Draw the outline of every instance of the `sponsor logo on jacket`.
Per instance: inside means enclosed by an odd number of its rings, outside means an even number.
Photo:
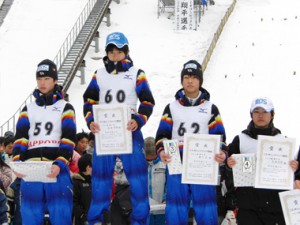
[[[33,140],[35,141],[30,141],[28,145],[28,147],[35,147],[41,145],[53,144],[58,145],[60,144],[60,140]]]

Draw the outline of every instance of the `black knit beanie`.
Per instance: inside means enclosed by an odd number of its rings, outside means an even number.
[[[203,82],[203,77],[202,66],[195,60],[190,60],[184,64],[181,73],[181,82],[182,84],[184,74],[185,75],[194,75],[198,77],[200,81],[201,86]]]
[[[51,77],[55,80],[58,80],[58,76],[56,64],[52,61],[48,59],[45,59],[38,64],[36,74],[36,78],[41,77]]]

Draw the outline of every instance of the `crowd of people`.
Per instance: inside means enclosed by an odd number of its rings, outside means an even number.
[[[233,154],[257,153],[257,140],[259,135],[284,137],[274,125],[275,110],[272,101],[266,97],[254,98],[250,108],[251,119],[247,128],[235,137],[231,143],[226,144],[226,133],[218,107],[210,101],[210,93],[203,86],[203,75],[202,66],[195,59],[184,63],[179,79],[183,87],[175,93],[175,100],[165,106],[155,137],[143,137],[141,129],[147,122],[152,113],[155,102],[144,71],[134,65],[129,53],[129,41],[123,33],[115,32],[107,35],[105,50],[107,55],[103,58],[104,66],[96,71],[83,95],[83,109],[89,132],[77,132],[75,111],[72,105],[64,99],[63,89],[58,85],[58,75],[55,63],[47,59],[43,60],[38,64],[36,72],[37,89],[34,91],[35,101],[25,106],[21,112],[16,127],[16,134],[9,131],[0,139],[0,225],[40,225],[44,224],[61,225],[97,225],[101,224],[126,225],[184,225],[188,224],[209,225],[254,225],[284,225],[285,222],[278,193],[285,190],[260,189],[252,187],[234,187],[232,168],[237,164]],[[170,174],[168,166],[172,161],[172,156],[164,151],[164,140],[177,140],[179,144],[179,153],[182,161],[184,149],[184,135],[189,133],[219,135],[222,140],[214,161],[219,164],[220,184],[216,185],[182,183],[182,174]],[[126,129],[132,133],[132,154],[98,155],[95,137],[101,130],[100,124],[94,120],[93,105],[126,104],[131,109],[131,118],[128,122]],[[56,182],[48,182],[25,181],[25,174],[12,170],[9,163],[21,161],[48,161],[52,162],[49,178],[56,178]],[[290,166],[295,174],[294,188],[300,188],[299,157],[290,161]],[[150,208],[155,205],[166,206],[155,211]]]

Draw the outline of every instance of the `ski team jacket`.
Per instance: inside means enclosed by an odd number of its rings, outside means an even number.
[[[260,211],[272,213],[282,213],[280,201],[278,193],[283,190],[258,189],[251,187],[236,187],[237,207],[241,209]],[[274,127],[273,123],[270,124],[269,128],[265,129],[258,129],[254,127],[253,121],[251,121],[248,126],[246,130],[242,131],[240,135],[235,136],[231,144],[228,145],[228,153],[230,157],[233,154],[239,154],[248,152],[255,153],[256,142],[258,135],[262,135],[271,136],[281,135],[281,131]]]
[[[36,160],[52,161],[61,168],[64,168],[71,161],[76,138],[76,131],[75,112],[72,105],[63,100],[63,94],[61,89],[57,84],[52,93],[46,97],[40,93],[40,92],[37,88],[33,94],[36,99],[35,101],[24,107],[19,117],[16,128],[16,140],[14,144],[13,154],[14,156],[14,161]],[[39,132],[45,132],[45,133],[40,140],[36,139],[34,134]],[[32,117],[38,117],[42,120],[33,124],[30,119]],[[49,136],[54,137],[50,141]],[[51,125],[55,122],[55,126]]]
[[[111,72],[110,65],[111,62],[105,56],[104,60],[105,68],[100,69],[94,73],[93,77],[86,91],[83,96],[84,100],[84,114],[87,125],[89,127],[91,122],[94,121],[92,110],[92,106],[96,104],[103,103],[109,104],[110,103],[122,103],[124,93],[120,92],[112,93],[110,87],[114,86],[113,90],[117,90],[117,88],[125,79],[129,82],[134,82],[135,90],[125,90],[126,99],[126,103],[132,108],[132,118],[136,121],[138,125],[138,129],[141,129],[146,123],[152,113],[155,102],[146,77],[144,71],[133,66],[132,60],[128,57],[117,64],[121,67]],[[124,76],[122,76],[123,81],[119,82],[118,79],[120,79],[120,74],[118,77],[118,72],[125,72]],[[141,104],[136,111],[136,100],[137,102],[136,95]],[[102,78],[105,82],[100,82]],[[104,73],[105,78],[102,77]]]
[[[181,139],[178,141],[183,141],[183,134],[187,128],[189,131],[194,133],[211,134],[217,134],[222,136],[223,141],[222,145],[222,149],[226,149],[225,143],[226,137],[225,131],[221,117],[218,109],[216,105],[212,104],[209,100],[210,96],[209,92],[205,88],[200,88],[201,94],[200,96],[194,105],[191,105],[187,98],[185,97],[183,88],[176,92],[175,98],[176,100],[165,107],[157,132],[156,137],[156,151],[159,157],[160,152],[164,150],[163,143],[163,139]],[[189,111],[193,113],[203,113],[203,121],[195,121],[200,124],[191,124],[185,123],[185,119],[188,123],[189,118],[186,116]],[[184,123],[181,123],[181,125],[175,125],[173,120],[173,116],[175,116],[171,114],[176,114],[176,118],[180,117]],[[183,147],[182,142],[179,142],[179,147],[181,158],[183,151]],[[190,126],[188,128],[184,126]]]

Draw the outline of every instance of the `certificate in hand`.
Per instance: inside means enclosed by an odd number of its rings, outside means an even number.
[[[291,225],[299,225],[300,223],[300,190],[298,189],[295,190],[280,192],[279,195],[284,217],[286,224]]]
[[[237,187],[241,187],[254,186],[255,174],[255,163],[256,159],[255,158],[255,154],[233,154],[232,156],[236,161],[236,165],[232,168],[233,174],[234,186]]]
[[[184,137],[183,162],[182,183],[195,184],[217,185],[218,181],[218,171],[219,167],[218,163],[214,159],[216,154],[220,151],[220,143],[221,135],[196,134],[185,134]]]
[[[168,166],[168,170],[170,175],[175,174],[181,174],[182,172],[182,166],[181,159],[179,151],[178,141],[176,140],[164,140],[163,143],[164,146],[164,150],[166,154],[170,154],[172,156],[171,161],[167,166]]]
[[[93,108],[94,121],[100,125],[100,132],[95,134],[96,154],[99,155],[124,154],[128,154],[132,153],[132,132],[127,130],[127,124],[131,118],[131,113],[130,109],[127,105],[123,104],[107,104],[103,105],[94,105]]]
[[[268,136],[258,135],[258,147],[257,156],[256,167],[255,188],[280,189],[285,190],[289,190],[293,189],[294,174],[290,166],[290,162],[293,158],[295,150],[296,140],[292,138],[286,138],[282,136]]]
[[[10,162],[10,167],[11,165],[12,170],[22,174],[26,176],[22,179],[27,182],[34,182],[51,183],[55,183],[57,180],[57,178],[51,178],[47,177],[51,172],[51,167],[53,163],[54,162],[34,161],[28,161],[24,162]]]

